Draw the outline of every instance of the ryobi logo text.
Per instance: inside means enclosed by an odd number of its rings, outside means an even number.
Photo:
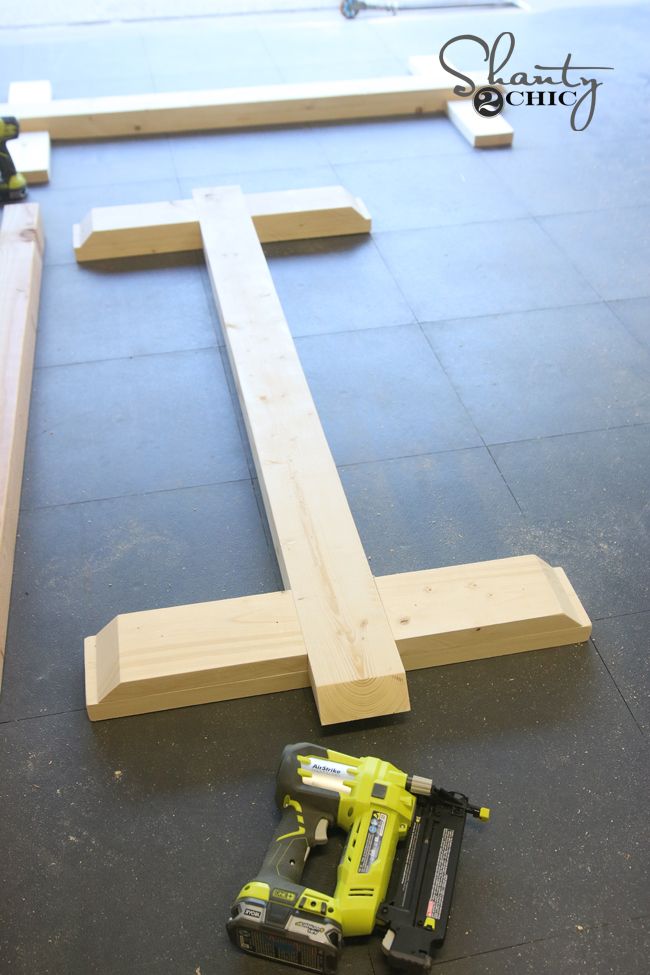
[[[509,77],[501,74],[515,51],[515,38],[513,33],[506,31],[498,35],[491,47],[481,37],[470,34],[459,35],[450,39],[442,46],[439,56],[442,68],[465,84],[454,87],[454,93],[461,97],[472,97],[475,110],[484,117],[491,117],[500,113],[505,103],[514,107],[524,106],[571,107],[570,124],[573,131],[582,131],[588,127],[594,115],[596,104],[597,90],[603,83],[595,78],[579,72],[615,70],[605,66],[582,66],[572,64],[572,54],[568,53],[561,65],[534,65],[535,73],[530,75],[525,71],[514,71]],[[456,44],[456,56],[462,54],[462,42],[480,45],[484,61],[488,63],[487,84],[478,89],[472,77],[451,65],[447,59],[447,51]]]

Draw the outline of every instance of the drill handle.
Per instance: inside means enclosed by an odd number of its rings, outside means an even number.
[[[310,810],[303,810],[299,802],[287,797],[282,812],[282,817],[267,851],[260,873],[260,879],[276,884],[282,879],[299,886],[311,847],[326,842],[328,820]]]

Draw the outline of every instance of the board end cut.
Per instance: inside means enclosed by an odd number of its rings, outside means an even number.
[[[324,726],[371,718],[384,717],[411,711],[405,672],[402,670],[391,675],[384,674],[376,678],[371,677],[338,683],[328,684],[311,681],[320,722]]]

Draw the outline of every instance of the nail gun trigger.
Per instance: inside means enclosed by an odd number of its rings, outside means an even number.
[[[323,845],[327,843],[328,839],[327,829],[328,827],[328,820],[325,818],[321,818],[317,823],[314,835],[314,845]]]

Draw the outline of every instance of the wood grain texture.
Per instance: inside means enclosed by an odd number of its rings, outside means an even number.
[[[238,186],[194,191],[208,269],[266,509],[285,586],[291,591],[308,655],[311,681],[323,725],[409,710],[408,694],[404,670],[330,451],[244,197]]]
[[[192,199],[166,202],[97,208],[91,210],[73,229],[73,245],[77,261],[81,263],[110,258],[201,250],[203,246],[195,204]],[[261,243],[363,233],[370,232],[371,222],[363,203],[341,186],[246,194],[245,199]]]
[[[454,98],[453,87],[455,79],[444,72],[435,78],[426,73],[421,75],[272,85],[251,87],[57,100],[27,105],[7,103],[0,106],[0,114],[16,114],[24,131],[48,131],[53,140],[75,140],[243,128],[378,117],[405,116],[444,112],[447,101]]]
[[[2,675],[12,576],[31,388],[42,265],[43,239],[39,208],[36,204],[15,204],[4,208],[0,233],[0,680]]]
[[[44,131],[21,132],[18,138],[10,143],[10,152],[17,170],[26,178],[28,185],[49,183],[51,159],[51,140],[48,132]],[[43,104],[52,100],[52,88],[49,81],[11,82],[8,97],[9,103],[16,108],[36,103]],[[13,114],[19,114],[16,110]]]
[[[121,615],[85,643],[86,695],[89,718],[97,720],[309,686],[307,653],[292,594],[286,591]],[[395,640],[407,670],[583,642],[590,635],[591,623],[564,573],[533,555],[380,577],[375,580]]]

